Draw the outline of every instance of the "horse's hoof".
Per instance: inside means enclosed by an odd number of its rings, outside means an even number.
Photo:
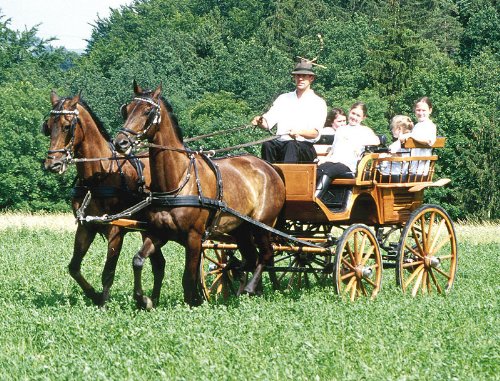
[[[103,298],[103,294],[100,292],[95,292],[93,289],[92,292],[90,292],[86,295],[90,298],[94,305],[100,307],[104,306],[105,302],[105,301]]]
[[[148,311],[152,310],[154,306],[152,301],[149,297],[145,296],[142,296],[141,298],[137,300],[137,304],[138,308]]]
[[[244,288],[243,293],[244,294],[251,296],[255,296],[256,294],[256,293],[255,289],[247,286],[247,287]]]

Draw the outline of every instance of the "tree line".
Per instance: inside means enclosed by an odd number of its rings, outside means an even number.
[[[320,65],[314,87],[330,107],[338,106],[346,109],[357,99],[368,104],[367,124],[378,133],[390,136],[388,125],[391,117],[397,114],[412,115],[413,101],[422,96],[430,96],[434,105],[433,116],[439,135],[447,137],[447,147],[439,150],[438,177],[451,177],[451,185],[426,191],[427,201],[440,204],[456,219],[499,219],[499,194],[497,156],[499,152],[499,130],[497,118],[500,100],[500,16],[494,0],[415,0],[411,1],[347,0],[312,0],[306,3],[293,0],[135,0],[131,5],[113,9],[109,17],[96,20],[85,52],[81,55],[52,47],[50,40],[42,40],[37,35],[37,27],[21,32],[11,30],[8,15],[0,14],[0,210],[67,211],[74,171],[62,177],[43,172],[41,164],[48,150],[48,140],[40,134],[39,127],[50,110],[49,93],[53,88],[61,95],[71,96],[80,91],[85,100],[112,134],[122,125],[119,107],[131,99],[133,78],[144,87],[153,88],[162,83],[165,96],[173,106],[185,136],[193,136],[249,124],[250,119],[269,107],[278,94],[293,89],[290,73],[297,56],[317,59]],[[263,132],[250,127],[245,130],[212,138],[197,144],[207,149],[227,147],[263,137]],[[260,147],[249,147],[249,152],[258,154]]]

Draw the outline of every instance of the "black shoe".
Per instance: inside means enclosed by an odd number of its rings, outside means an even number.
[[[329,186],[331,182],[331,178],[330,177],[326,175],[322,175],[318,180],[316,186],[316,188],[315,197],[321,199],[328,190]]]

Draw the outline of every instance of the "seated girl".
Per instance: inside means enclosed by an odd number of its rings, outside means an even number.
[[[369,127],[360,124],[367,117],[367,109],[365,104],[361,102],[356,102],[350,109],[348,119],[348,124],[340,127],[337,129],[332,147],[324,162],[318,166],[316,190],[315,196],[320,199],[327,191],[332,180],[336,178],[349,178],[355,175],[357,164],[366,146],[380,144],[379,138],[376,135]]]
[[[411,157],[424,156],[432,156],[432,150],[431,146],[435,143],[437,136],[437,128],[430,118],[432,111],[432,101],[427,97],[423,97],[416,101],[414,108],[415,115],[418,121],[413,128],[412,132],[400,135],[399,140],[404,143],[410,136],[413,140],[430,147],[428,148],[411,148]],[[415,177],[428,174],[430,162],[427,160],[416,160],[411,162],[410,169],[410,174]]]

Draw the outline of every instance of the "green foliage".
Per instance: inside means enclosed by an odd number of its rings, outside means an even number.
[[[498,355],[500,351],[498,295],[499,268],[490,261],[499,253],[498,226],[491,225],[486,231],[487,241],[477,242],[479,228],[472,228],[468,237],[458,232],[459,267],[454,287],[448,296],[434,294],[415,298],[402,294],[395,285],[393,269],[384,270],[382,291],[374,301],[363,300],[353,303],[340,300],[331,286],[281,292],[273,291],[265,273],[263,297],[231,298],[228,302],[206,303],[196,309],[183,305],[181,283],[184,260],[182,249],[177,244],[169,244],[163,251],[168,254],[168,266],[159,307],[148,313],[135,310],[132,294],[131,256],[140,244],[140,237],[135,233],[127,236],[119,263],[109,305],[105,310],[91,305],[67,272],[73,241],[73,232],[28,228],[0,230],[0,251],[17,255],[0,255],[0,272],[4,278],[0,290],[0,379],[39,380],[43,379],[120,380],[182,379],[193,380],[245,380],[249,379],[276,380],[401,380],[495,380],[500,370]],[[104,240],[96,240],[85,259],[82,271],[92,284],[99,284],[106,248]],[[144,285],[151,285],[150,265],[144,271]]]
[[[49,110],[48,90],[35,88],[30,82],[21,81],[7,84],[0,88],[0,103],[2,107],[0,111],[0,119],[2,127],[0,145],[0,196],[0,209],[45,210],[53,211],[67,209],[68,190],[65,184],[69,181],[43,172],[41,162],[45,158],[48,147],[47,140],[39,131],[44,117],[44,110]]]
[[[438,126],[438,134],[448,136],[448,146],[439,152],[443,156],[438,164],[438,172],[453,179],[452,187],[431,190],[428,198],[447,207],[454,218],[498,218],[498,211],[491,206],[497,201],[498,177],[494,154],[498,152],[499,66],[499,12],[493,0],[455,1],[418,0],[414,1],[336,1],[312,0],[306,4],[293,0],[273,0],[266,2],[255,0],[136,0],[132,4],[113,10],[108,18],[97,19],[85,54],[79,57],[60,49],[54,50],[49,43],[36,37],[36,28],[20,33],[11,31],[7,22],[0,17],[0,83],[11,89],[26,81],[45,100],[51,87],[70,95],[82,90],[83,96],[110,131],[115,132],[122,124],[118,107],[131,99],[133,78],[146,88],[154,88],[162,83],[164,95],[172,105],[186,136],[231,129],[246,123],[268,108],[279,94],[294,88],[289,73],[297,56],[314,58],[327,68],[318,68],[318,76],[313,86],[316,92],[324,97],[330,107],[339,106],[347,110],[353,101],[360,100],[368,103],[369,115],[367,123],[379,133],[388,133],[388,121],[396,114],[412,115],[413,100],[425,95],[434,101],[433,117]],[[201,142],[204,147],[219,148],[263,137],[262,132],[249,129],[223,138],[217,137]],[[8,208],[35,208],[35,200],[22,204],[27,195],[12,185]],[[11,125],[21,123],[9,112],[4,112],[0,121]],[[48,106],[39,107],[41,100],[34,99],[31,109],[45,113]],[[20,157],[17,152],[4,153],[5,157]],[[7,139],[17,139],[5,129]],[[324,46],[320,44],[317,34],[323,35]],[[248,151],[258,154],[259,146]],[[31,174],[31,179],[44,176]]]

